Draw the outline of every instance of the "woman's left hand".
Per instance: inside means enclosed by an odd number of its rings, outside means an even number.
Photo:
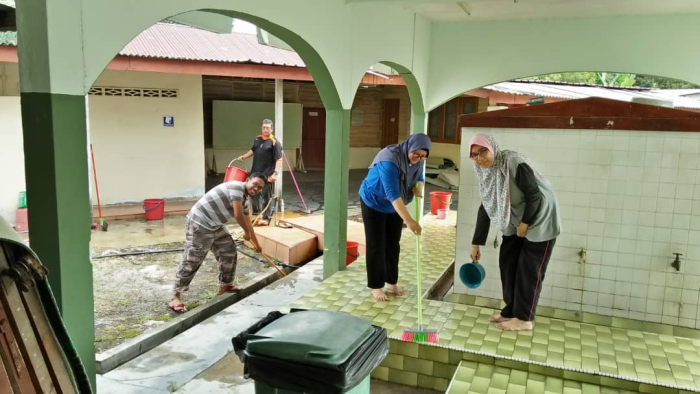
[[[414,196],[417,197],[422,198],[423,196],[423,183],[421,182],[417,182],[413,189]]]
[[[517,228],[516,232],[518,237],[525,237],[527,234],[527,230],[528,232],[529,225],[524,223],[520,223]]]

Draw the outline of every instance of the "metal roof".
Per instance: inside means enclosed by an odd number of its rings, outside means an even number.
[[[306,67],[299,55],[295,52],[263,45],[259,43],[256,35],[236,33],[218,34],[178,24],[159,23],[152,26],[140,34],[120,51],[119,55],[138,57],[198,61],[238,63],[250,63],[270,65],[301,67]]]
[[[594,97],[630,102],[634,99],[649,99],[670,101],[677,108],[700,109],[700,100],[683,97],[683,93],[678,89],[668,92],[662,89],[616,88],[598,86],[557,84],[524,82],[503,82],[484,87],[486,89],[516,95],[539,96],[564,99],[578,99]],[[688,94],[694,94],[697,89],[688,89]]]

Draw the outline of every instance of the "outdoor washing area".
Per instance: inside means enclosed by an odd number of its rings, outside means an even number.
[[[55,392],[58,373],[41,361],[52,356],[96,393],[280,393],[263,378],[336,383],[335,389],[316,392],[383,393],[680,393],[700,392],[700,115],[694,102],[698,93],[670,86],[662,96],[630,85],[636,76],[700,84],[700,53],[694,45],[700,35],[700,3],[685,0],[614,2],[603,0],[472,0],[451,3],[440,0],[224,0],[117,2],[104,0],[26,1],[0,0],[0,103],[12,121],[0,124],[0,152],[25,166],[2,177],[26,192],[29,251],[13,237],[2,238],[0,262],[25,271],[0,271],[2,288],[13,287],[16,305],[22,305],[22,275],[44,286],[43,301],[56,307],[52,323],[66,331],[51,348],[22,346],[19,353],[5,350],[52,327],[3,325],[5,313],[16,313],[0,290],[0,355],[10,354],[0,365],[0,392]],[[247,220],[229,209],[278,178],[290,210],[301,216],[284,218],[281,226],[261,227],[235,245],[215,220],[200,239],[212,243],[212,230],[227,241],[219,280],[212,257],[204,264],[190,293],[184,293],[203,255],[197,251],[175,272],[188,228],[184,216],[215,180],[227,162],[257,145],[272,151],[285,144],[291,164],[309,162],[304,202],[292,201],[297,189],[275,159],[265,174],[250,176],[246,184],[222,184],[230,204],[213,210],[248,227]],[[540,295],[535,321],[495,321],[504,297],[498,258],[509,240],[495,227],[527,233],[525,214],[514,224],[504,187],[484,198],[484,181],[506,182],[511,160],[519,168],[510,180],[545,188],[554,237],[537,239],[547,274],[527,277]],[[411,204],[391,221],[362,207],[358,191],[373,157],[400,138],[411,142],[378,163],[396,163],[404,202],[418,180],[417,162],[427,161],[432,176],[422,210]],[[606,85],[606,97],[524,97],[525,78],[579,72],[624,75],[625,90]],[[374,221],[386,224],[387,256],[398,257],[399,277],[384,289],[369,285],[366,230]],[[92,213],[98,183],[90,146],[95,143],[99,175],[117,181],[99,184],[118,217],[123,202],[137,203],[135,216],[123,222],[108,218],[109,230]],[[250,113],[258,103],[272,123],[253,119],[244,131],[228,132],[226,115]],[[170,205],[163,220],[142,221],[140,201],[158,197]],[[477,259],[485,275],[480,284],[464,284],[462,270]],[[402,341],[405,331],[421,324],[438,342]],[[220,40],[211,34],[230,35],[236,19],[254,25],[254,33]],[[339,316],[307,330],[299,316]],[[224,42],[226,56],[208,53],[208,45],[187,46],[194,42]],[[155,36],[176,43],[167,56],[151,45]],[[239,282],[232,284],[233,246],[239,246]],[[435,190],[452,193],[452,201],[427,201]],[[491,139],[519,154],[498,157]],[[387,207],[399,200],[386,194],[373,201]],[[477,132],[491,135],[481,144],[468,144]],[[2,384],[22,374],[24,386]],[[35,253],[43,265],[28,272]],[[279,272],[253,248],[279,263]],[[474,249],[475,231],[487,241]],[[234,43],[251,43],[243,56]],[[296,372],[303,358],[310,363],[308,370]],[[318,374],[303,374],[337,362]],[[245,142],[222,141],[240,135]],[[281,390],[305,391],[291,384]],[[243,239],[235,225],[227,230]]]

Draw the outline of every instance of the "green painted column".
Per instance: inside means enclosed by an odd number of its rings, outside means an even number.
[[[412,116],[412,134],[417,134],[421,133],[425,134],[427,131],[427,124],[428,114],[424,112],[417,113],[413,111]],[[416,210],[415,208],[416,200],[414,199],[407,208],[414,220],[418,220],[421,218],[416,218],[415,215]],[[420,212],[422,213],[425,205],[425,199],[430,197],[426,194],[424,194],[424,197],[421,201],[421,208]]]
[[[93,282],[89,248],[91,217],[89,198],[85,100],[84,96],[77,96],[42,93],[21,93],[24,144],[26,185],[29,210],[30,245],[50,272],[48,279],[70,336],[94,385],[95,367]]]
[[[348,184],[349,174],[350,110],[326,110],[326,152],[324,198],[324,279],[345,268],[347,229]]]
[[[94,388],[95,384],[94,310],[93,280],[90,256],[91,207],[89,196],[86,114],[81,9],[83,2],[79,0],[68,0],[57,2],[51,0],[17,1],[17,11],[20,78],[26,185],[29,211],[30,245],[50,272],[48,278],[72,342],[79,354]]]

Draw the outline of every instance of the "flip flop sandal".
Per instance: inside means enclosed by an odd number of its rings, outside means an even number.
[[[173,305],[169,305],[169,308],[176,313],[180,313],[179,314],[187,312],[187,309],[185,305],[181,303],[179,304]]]
[[[219,294],[221,294],[227,292],[233,292],[241,290],[238,287],[234,285],[229,285],[223,288],[224,289],[219,290]]]

